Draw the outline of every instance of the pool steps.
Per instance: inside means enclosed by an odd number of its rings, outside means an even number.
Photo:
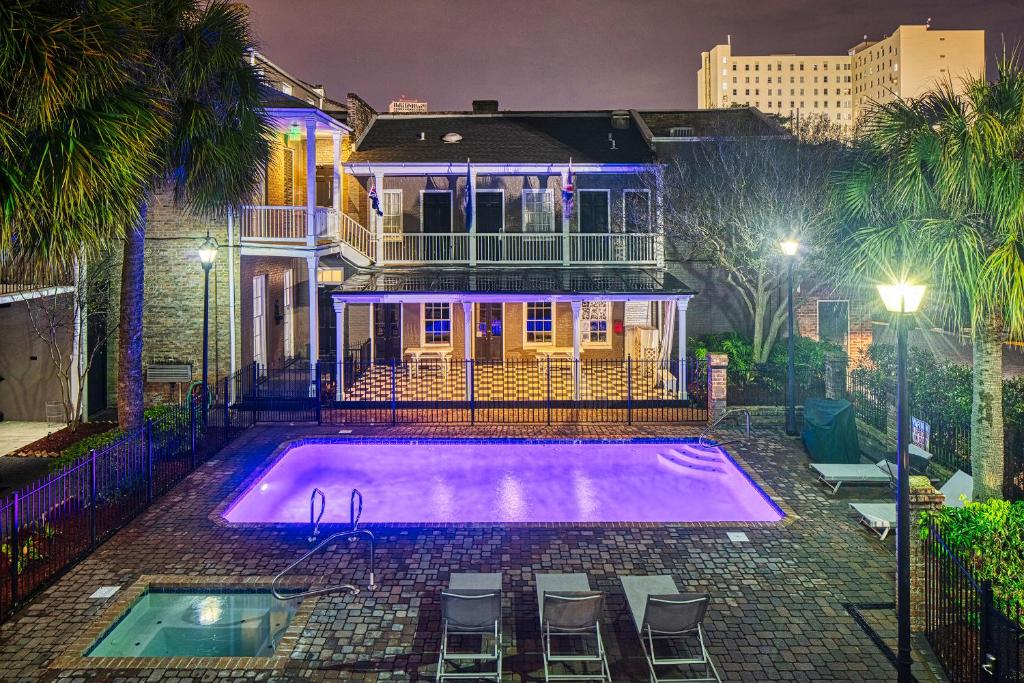
[[[691,447],[683,445],[678,448],[669,449],[668,453],[658,453],[658,460],[662,464],[681,473],[690,475],[699,474],[724,475],[726,471],[717,465],[723,464],[720,451]]]

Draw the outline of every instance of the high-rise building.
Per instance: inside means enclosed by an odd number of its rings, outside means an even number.
[[[950,79],[957,86],[961,77],[985,74],[984,30],[934,30],[928,25],[901,25],[893,33],[879,41],[864,40],[843,54],[823,55],[778,54],[757,56],[733,55],[731,41],[702,53],[701,67],[698,72],[698,107],[702,109],[752,106],[768,113],[786,116],[820,114],[844,126],[852,126],[869,103],[918,96],[939,83]]]
[[[388,113],[428,113],[428,107],[427,102],[413,99],[403,96],[396,100],[391,102],[388,107]]]

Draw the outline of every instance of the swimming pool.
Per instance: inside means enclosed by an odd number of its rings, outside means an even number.
[[[701,447],[694,441],[496,441],[445,440],[402,442],[339,440],[309,440],[289,445],[257,480],[228,507],[223,516],[230,523],[309,523],[311,493],[314,487],[323,490],[328,500],[323,522],[349,522],[349,491],[358,488],[366,500],[363,523],[686,522],[775,522],[784,514],[721,447]]]

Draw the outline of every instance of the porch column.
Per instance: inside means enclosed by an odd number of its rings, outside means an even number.
[[[309,357],[311,365],[311,381],[315,382],[315,365],[319,358],[319,343],[318,332],[319,328],[318,313],[318,256],[312,255],[307,258],[308,275],[308,289],[309,311],[308,315],[309,327]]]
[[[476,242],[477,220],[477,210],[475,193],[476,181],[476,172],[467,161],[469,171],[468,175],[469,181],[467,189],[472,205],[472,214],[467,228],[469,235],[469,257],[471,265],[476,265],[477,261],[477,246]]]
[[[338,237],[340,237],[341,222],[342,218],[343,195],[344,189],[342,179],[343,179],[341,163],[341,132],[333,132],[332,137],[333,165],[333,173],[332,198]]]
[[[686,390],[687,386],[686,361],[687,348],[686,331],[686,314],[689,298],[681,298],[676,301],[677,310],[678,358],[677,390],[680,398],[685,400],[687,396]]]
[[[307,142],[306,147],[307,231],[307,246],[313,248],[316,244],[316,218],[315,214],[316,206],[316,120],[309,117],[306,121]]]
[[[372,367],[375,362],[375,329],[374,320],[375,308],[372,302],[369,305],[369,333],[370,355],[369,363]]]
[[[473,333],[473,302],[462,302],[464,321],[464,362],[466,370],[466,399],[469,400],[472,395],[473,377],[472,349]]]
[[[344,360],[345,338],[345,312],[346,302],[335,299],[333,302],[336,320],[336,386],[335,399],[340,402],[344,399]]]
[[[378,264],[386,261],[384,247],[383,218],[374,212],[371,205],[369,209],[369,213],[371,225],[371,232],[376,236],[377,244],[376,256]],[[381,202],[383,202],[383,174],[378,172],[374,174],[374,184]]]
[[[570,219],[566,215],[563,198],[562,203],[562,262],[563,265],[569,265],[570,261]],[[561,188],[564,189],[568,183],[568,167],[561,172]]]
[[[579,367],[581,340],[580,325],[581,301],[577,300],[570,301],[572,311],[573,333],[573,368],[574,390],[574,398],[578,400],[580,397]],[[553,307],[552,316],[555,316],[554,305]]]

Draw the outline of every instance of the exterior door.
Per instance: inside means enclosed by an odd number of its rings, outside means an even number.
[[[503,350],[503,334],[502,303],[478,303],[477,308],[477,318],[475,334],[475,358],[479,361],[501,361]]]
[[[424,258],[430,261],[450,259],[450,253],[452,225],[452,193],[447,191],[423,192],[422,227],[424,235]]]
[[[374,305],[374,349],[375,361],[382,362],[389,362],[393,359],[401,360],[401,304],[379,303]]]
[[[266,299],[267,275],[258,275],[253,277],[252,290],[252,306],[253,360],[256,364],[265,368],[267,364],[267,350]]]
[[[478,239],[477,258],[483,261],[501,261],[501,251],[502,247],[500,235],[504,228],[504,194],[499,191],[477,191],[475,208],[476,214],[476,230],[478,234],[487,236]]]
[[[107,408],[107,328],[105,315],[93,315],[88,318],[87,325],[87,351],[92,362],[88,370],[87,385],[87,409],[90,417]]]

